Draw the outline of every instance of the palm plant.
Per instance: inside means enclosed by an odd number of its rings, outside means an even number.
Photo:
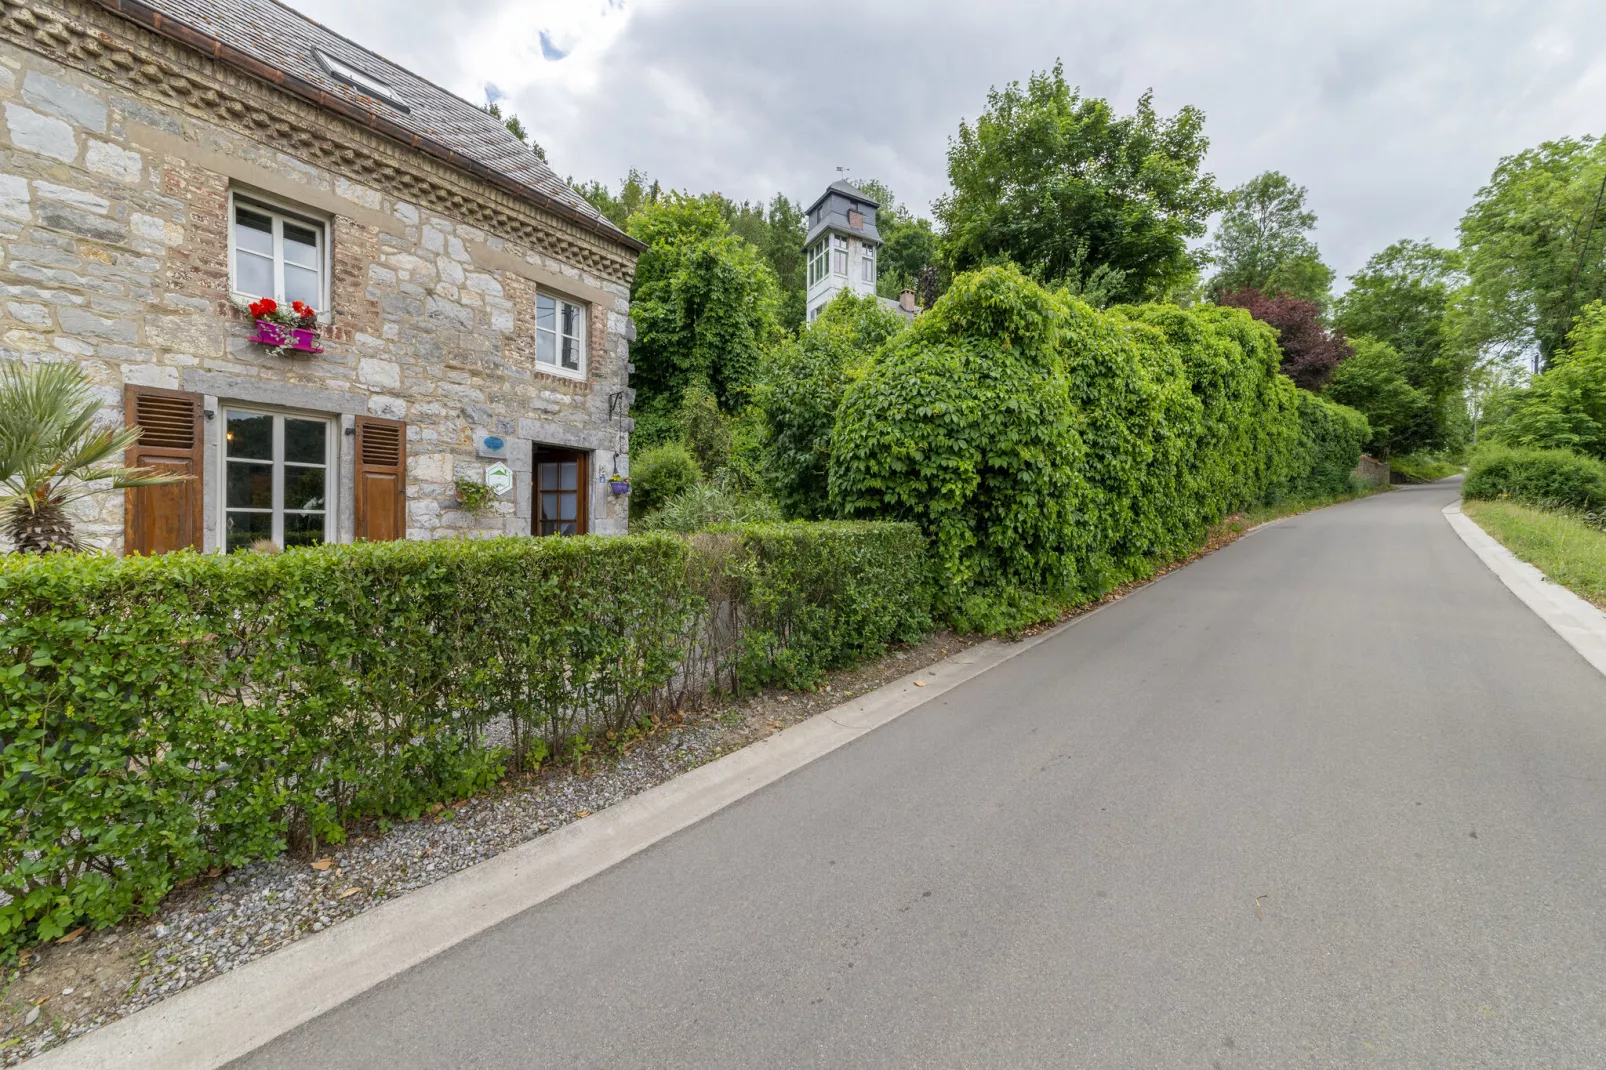
[[[120,429],[95,423],[101,405],[90,383],[77,368],[66,364],[23,364],[9,360],[0,366],[0,529],[17,552],[40,553],[81,548],[66,508],[73,501],[110,490],[170,483],[190,478],[149,468],[129,468],[120,463],[123,453],[141,437],[139,427]]]

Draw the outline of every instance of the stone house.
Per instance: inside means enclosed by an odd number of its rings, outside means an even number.
[[[185,483],[96,497],[79,529],[94,544],[128,552],[235,549],[266,537],[281,545],[458,535],[624,532],[627,512],[605,481],[627,471],[629,288],[642,245],[618,230],[485,112],[271,0],[0,0],[0,348],[7,359],[75,361],[104,389],[108,413],[146,432],[131,459],[193,474]],[[296,350],[268,346],[242,303],[265,296],[316,308],[316,340]],[[457,480],[512,485],[477,514],[460,507]]]

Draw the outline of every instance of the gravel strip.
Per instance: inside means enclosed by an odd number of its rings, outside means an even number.
[[[834,674],[817,693],[766,693],[656,730],[623,755],[604,757],[585,770],[551,769],[529,783],[509,785],[380,834],[372,828],[314,862],[282,856],[203,879],[170,895],[153,918],[34,950],[27,968],[9,971],[0,1001],[0,1066],[13,1066],[62,1040],[76,1037],[301,938],[496,855],[943,658],[975,640],[944,633],[855,670]]]

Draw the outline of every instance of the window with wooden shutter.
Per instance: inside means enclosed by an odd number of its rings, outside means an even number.
[[[155,388],[127,386],[124,392],[125,426],[139,426],[142,436],[125,454],[125,464],[135,467],[152,467],[176,472],[192,477],[182,482],[125,490],[125,524],[124,553],[152,555],[165,553],[188,547],[201,550],[203,534],[203,403],[201,395]]]
[[[377,541],[399,540],[405,537],[405,489],[406,467],[404,422],[357,416],[355,423],[355,537],[360,540]]]

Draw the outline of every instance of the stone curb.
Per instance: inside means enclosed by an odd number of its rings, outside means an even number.
[[[1459,500],[1444,508],[1443,514],[1461,539],[1509,589],[1599,672],[1606,676],[1606,614],[1564,587],[1551,581],[1533,566],[1519,559],[1463,513]]]

